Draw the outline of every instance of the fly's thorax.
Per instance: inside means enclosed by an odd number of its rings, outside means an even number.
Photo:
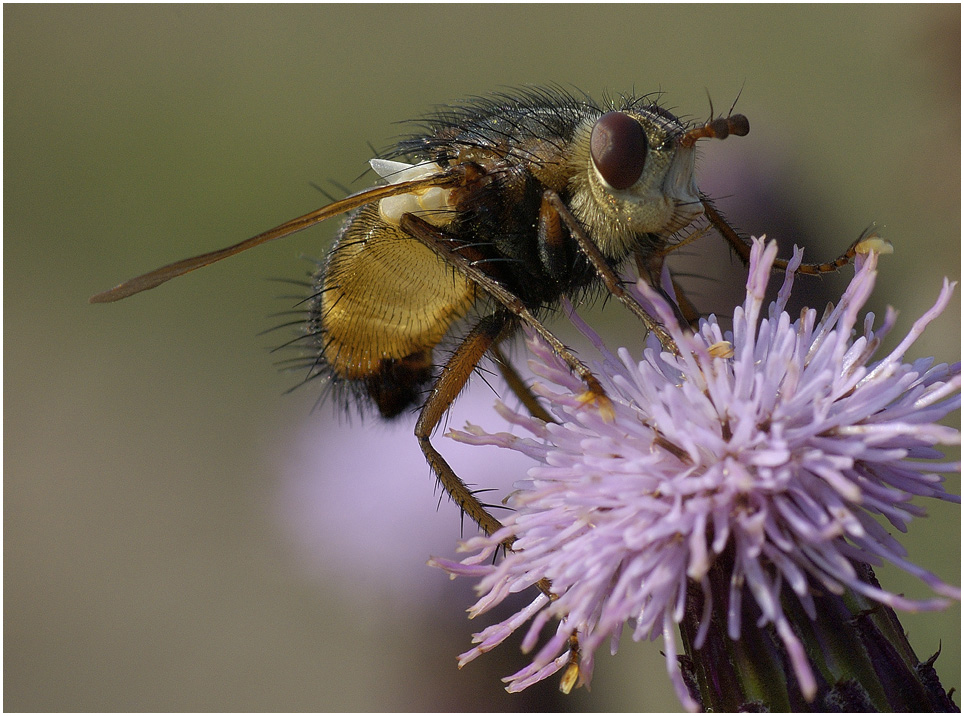
[[[605,114],[587,119],[577,130],[573,145],[570,191],[570,208],[603,252],[612,259],[619,260],[632,251],[642,234],[668,235],[688,225],[703,213],[695,177],[695,146],[682,147],[677,140],[684,128],[681,122],[667,112],[638,109]]]
[[[382,219],[377,205],[369,205],[350,217],[341,231],[325,266],[315,277],[315,297],[310,304],[309,332],[315,337],[314,350],[320,351],[320,360],[331,368],[337,378],[348,380],[365,380],[383,371],[387,363],[409,360],[411,356],[429,354],[442,341],[454,322],[466,314],[476,299],[472,284],[423,244]]]

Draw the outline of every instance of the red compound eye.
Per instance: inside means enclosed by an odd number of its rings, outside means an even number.
[[[614,111],[602,115],[596,122],[591,133],[590,152],[594,165],[606,182],[615,189],[625,189],[633,185],[640,177],[645,165],[648,143],[644,129],[637,121],[625,113]]]

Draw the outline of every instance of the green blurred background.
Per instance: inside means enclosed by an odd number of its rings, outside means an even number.
[[[457,672],[454,659],[481,625],[463,620],[471,591],[423,565],[430,553],[452,556],[460,522],[453,506],[437,500],[406,423],[393,429],[357,424],[346,431],[310,390],[282,395],[297,379],[276,372],[266,351],[280,339],[256,336],[285,305],[266,278],[301,276],[308,266],[299,255],[321,256],[336,224],[266,247],[117,305],[88,306],[88,295],[158,265],[240,240],[325,203],[309,182],[354,181],[372,152],[405,130],[393,122],[417,117],[436,104],[509,86],[557,82],[593,93],[665,90],[665,104],[693,117],[726,110],[743,86],[737,109],[751,118],[749,137],[703,145],[704,188],[735,203],[754,192],[805,235],[779,237],[812,248],[811,257],[830,257],[876,219],[898,250],[883,261],[874,308],[900,307],[899,334],[934,301],[942,277],[960,278],[960,6],[497,6],[6,6],[4,12],[5,621],[5,710],[677,710],[657,644],[634,645],[626,635],[616,658],[599,653],[593,690],[559,700],[553,682],[522,697],[506,696],[497,678],[521,666],[511,644]],[[906,542],[912,559],[957,585],[960,572],[960,516],[956,505],[927,505],[933,517],[912,524]],[[959,607],[946,612],[901,619],[922,659],[944,645],[937,667],[946,687],[960,687]],[[742,271],[713,241],[703,241],[696,266],[713,279],[700,307],[717,308],[713,285],[741,287]],[[911,351],[949,361],[959,358],[960,301]],[[323,457],[292,477],[291,459],[330,431],[345,448],[336,468]],[[403,557],[378,554],[431,522],[441,535]],[[926,596],[912,581],[887,569],[880,576],[886,588]],[[374,496],[386,484],[413,496],[411,507]],[[736,221],[747,230],[780,234],[752,212]],[[411,450],[387,468],[373,461],[398,443]],[[331,507],[338,528],[306,537]],[[303,495],[306,473],[321,485],[310,505]],[[343,484],[360,491],[336,498]],[[368,535],[374,546],[352,552]]]

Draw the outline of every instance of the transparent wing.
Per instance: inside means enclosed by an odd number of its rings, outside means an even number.
[[[303,216],[293,219],[235,245],[175,262],[126,281],[110,289],[90,296],[89,303],[104,303],[117,301],[143,291],[151,289],[167,281],[270,241],[285,237],[308,228],[325,220],[387,197],[408,193],[429,187],[457,184],[462,173],[458,166],[429,176],[407,181],[402,181],[368,189],[349,196]]]

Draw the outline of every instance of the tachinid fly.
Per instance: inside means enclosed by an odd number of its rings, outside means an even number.
[[[299,231],[338,214],[348,214],[322,267],[312,279],[303,333],[296,341],[305,347],[308,379],[319,378],[390,419],[413,407],[420,411],[414,432],[430,465],[451,498],[488,534],[501,526],[431,444],[433,432],[486,353],[493,357],[515,392],[536,416],[545,414],[505,360],[498,346],[525,324],[540,334],[586,385],[586,410],[612,411],[609,401],[595,376],[539,320],[563,298],[604,287],[633,312],[672,349],[672,340],[624,290],[614,271],[631,256],[643,277],[658,287],[664,256],[678,243],[678,234],[703,215],[745,261],[749,247],[698,189],[694,173],[697,140],[746,135],[750,127],[744,115],[732,114],[695,125],[687,124],[656,103],[654,96],[622,97],[601,104],[557,90],[524,90],[475,100],[434,113],[416,133],[370,164],[383,182],[228,248],[168,265],[92,297],[91,302],[113,302],[255,246]],[[802,265],[800,273],[821,273],[848,263],[855,246],[831,263]],[[447,337],[456,345],[440,367],[436,349]],[[696,314],[679,293],[680,321],[693,321]]]

